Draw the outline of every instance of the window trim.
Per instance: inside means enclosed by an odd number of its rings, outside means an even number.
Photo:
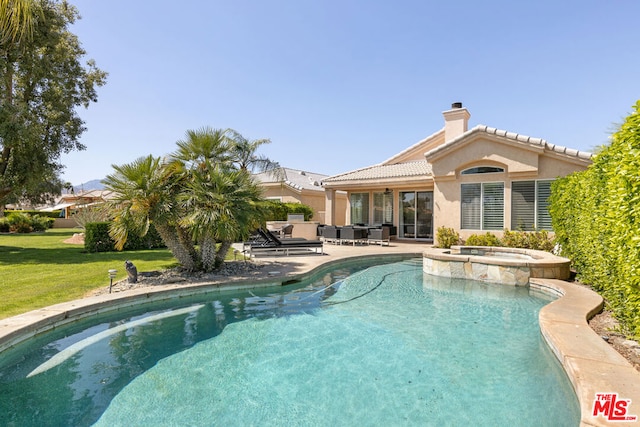
[[[488,165],[481,165],[477,166],[474,166],[464,169],[460,172],[460,175],[476,175],[480,174],[499,173],[503,173],[506,171],[503,167]]]
[[[488,182],[466,183],[460,183],[460,226],[461,230],[468,230],[495,231],[504,229],[505,213],[505,181],[486,181]],[[486,223],[492,219],[485,218],[485,211],[487,208],[485,201],[485,184],[501,184],[502,194],[501,206],[502,204],[501,221],[502,225],[498,227],[487,227]],[[465,218],[463,206],[464,201],[463,198],[463,187],[480,186],[479,199],[479,217],[477,221],[473,218],[473,222],[479,224],[479,228],[465,228],[464,226],[469,224],[464,224],[463,222]]]
[[[516,211],[514,207],[515,200],[514,183],[533,183],[533,228],[529,229],[525,227],[522,231],[531,231],[542,230],[553,231],[551,224],[551,220],[548,208],[548,202],[544,200],[544,207],[541,199],[542,195],[540,189],[541,183],[548,183],[548,195],[550,195],[551,185],[554,181],[554,179],[535,179],[531,180],[518,180],[512,181],[511,190],[511,229],[514,230],[519,229],[518,227],[514,228],[513,226],[516,219],[515,215]],[[543,219],[541,210],[545,208],[546,214]],[[541,226],[541,221],[546,221],[548,225]]]

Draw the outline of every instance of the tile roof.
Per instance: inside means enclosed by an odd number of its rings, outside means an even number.
[[[442,129],[382,163],[333,176],[323,179],[324,183],[351,181],[361,181],[421,176],[432,176],[432,169],[428,161],[413,161],[404,163],[384,164],[393,160],[406,152],[416,149],[421,144],[438,135]],[[584,160],[591,160],[593,154],[553,144],[541,138],[536,138],[482,125],[478,125],[461,135],[426,152],[425,157],[429,156],[451,147],[460,141],[476,133],[483,133],[506,138],[513,141],[541,147],[549,151],[575,157]]]
[[[395,178],[421,176],[431,176],[431,165],[425,160],[411,162],[392,164],[380,164],[363,168],[337,175],[332,176],[323,180],[323,182],[329,183],[333,182],[344,181],[372,180],[376,179]]]
[[[484,133],[504,137],[516,141],[530,144],[541,147],[547,150],[571,156],[577,157],[584,160],[590,160],[592,157],[592,153],[568,148],[563,146],[552,144],[541,138],[536,138],[483,125],[478,125],[461,135],[425,153],[427,157],[454,145],[459,141],[475,133]]]
[[[281,168],[281,175],[268,172],[262,172],[254,175],[261,183],[279,183],[284,182],[284,184],[295,189],[300,190],[304,189],[314,191],[325,191],[321,186],[322,180],[328,176],[326,175],[288,168]]]

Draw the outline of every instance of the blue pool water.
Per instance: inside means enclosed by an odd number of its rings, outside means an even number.
[[[159,306],[152,312],[109,319],[98,325],[78,324],[35,340],[27,347],[0,354],[0,425],[31,426],[54,425],[145,426],[150,425],[303,426],[400,425],[574,426],[579,424],[579,406],[566,375],[539,335],[538,310],[551,299],[530,293],[527,289],[433,277],[422,273],[420,259],[367,267],[361,265],[321,274],[310,282],[287,287],[280,292],[254,290],[190,301],[177,309]]]

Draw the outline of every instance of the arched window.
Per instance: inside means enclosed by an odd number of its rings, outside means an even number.
[[[504,172],[504,168],[497,167],[491,166],[476,166],[478,167],[474,167],[466,169],[461,172],[462,175],[480,174],[491,173],[502,173]]]

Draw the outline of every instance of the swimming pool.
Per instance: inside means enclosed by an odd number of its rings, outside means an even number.
[[[580,417],[577,400],[565,373],[540,336],[537,314],[550,298],[531,294],[527,289],[423,275],[421,259],[368,267],[343,268],[318,276],[306,283],[284,287],[280,293],[270,289],[237,292],[207,300],[193,298],[174,309],[175,301],[156,306],[151,313],[106,318],[97,326],[83,322],[51,332],[2,355],[0,370],[0,424],[5,425],[170,425],[441,425],[445,424],[500,425],[578,425]]]

